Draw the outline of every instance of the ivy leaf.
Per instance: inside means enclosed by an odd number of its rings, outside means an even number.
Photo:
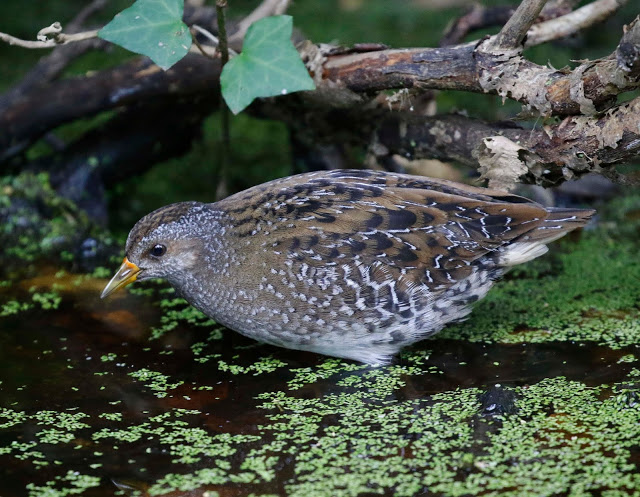
[[[166,70],[184,57],[191,46],[191,37],[188,27],[182,20],[184,5],[183,0],[137,0],[133,5],[116,15],[112,21],[105,26],[98,32],[98,37],[121,46],[131,51],[150,57],[157,65]]]
[[[251,25],[244,40],[242,53],[230,60],[225,66],[221,75],[222,94],[231,111],[236,114],[243,110],[256,98],[287,94],[303,90],[314,90],[315,86],[290,38],[292,33],[292,16],[274,16],[262,19]]]

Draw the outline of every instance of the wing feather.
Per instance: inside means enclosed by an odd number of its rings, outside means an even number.
[[[284,253],[298,265],[319,268],[352,264],[382,271],[385,278],[396,278],[401,286],[425,285],[434,293],[443,291],[471,274],[475,261],[538,228],[548,215],[545,208],[527,199],[499,191],[476,188],[449,182],[405,175],[356,170],[341,170],[310,173],[267,183],[220,201],[235,227],[236,236],[266,239],[275,252]]]

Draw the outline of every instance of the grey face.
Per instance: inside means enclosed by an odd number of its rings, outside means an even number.
[[[138,279],[165,278],[175,287],[179,287],[190,277],[198,276],[198,262],[205,254],[207,232],[215,232],[215,223],[204,223],[205,218],[211,217],[211,210],[207,205],[196,202],[184,202],[167,206],[150,213],[139,221],[130,232],[126,246],[126,255],[120,268],[104,289],[101,296],[103,298]]]
[[[195,227],[186,221],[164,224],[149,231],[145,236],[140,239],[128,240],[126,255],[129,261],[138,266],[140,270],[138,280],[153,278],[164,278],[171,281],[180,280],[182,275],[195,268],[203,249],[202,241],[197,237]]]

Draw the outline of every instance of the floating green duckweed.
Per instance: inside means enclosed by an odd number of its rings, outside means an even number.
[[[12,409],[0,408],[0,429],[10,428],[11,427],[23,423],[26,417],[26,413],[20,411],[16,411]]]
[[[296,390],[301,388],[306,385],[314,383],[320,380],[326,379],[340,373],[356,371],[364,369],[368,366],[360,364],[347,362],[334,358],[329,358],[324,360],[316,367],[297,368],[290,371],[296,375],[288,383],[289,390]]]
[[[212,327],[217,326],[215,322],[200,311],[191,306],[182,298],[164,298],[160,300],[159,304],[163,311],[161,319],[161,325],[152,329],[151,339],[158,339],[168,332],[176,328],[179,324],[203,327]],[[222,336],[219,325],[213,332],[219,338]],[[164,293],[176,293],[172,288],[166,288]],[[211,340],[213,335],[208,338]]]
[[[63,298],[56,292],[43,292],[39,293],[37,292],[33,294],[32,299],[34,303],[38,303],[43,310],[48,310],[57,309],[61,302]]]
[[[561,377],[549,378],[527,386],[503,387],[515,397],[515,409],[509,414],[487,416],[481,403],[482,388],[459,388],[451,391],[406,398],[409,378],[414,385],[429,384],[429,377],[442,374],[428,364],[422,370],[414,364],[381,368],[343,368],[333,360],[316,369],[337,375],[331,389],[320,396],[309,398],[295,382],[292,390],[259,393],[256,406],[265,415],[253,434],[233,433],[209,429],[202,421],[217,415],[196,410],[170,409],[136,423],[117,414],[99,414],[97,418],[110,421],[110,427],[94,429],[89,415],[79,412],[40,411],[30,414],[5,408],[0,413],[0,429],[18,429],[29,422],[41,427],[34,440],[0,446],[0,453],[38,464],[48,464],[43,448],[51,444],[73,447],[79,437],[87,441],[90,454],[89,468],[96,471],[104,467],[105,447],[114,442],[113,450],[163,453],[173,470],[151,480],[149,495],[191,491],[213,485],[240,484],[248,490],[267,488],[279,477],[287,496],[356,496],[375,493],[403,497],[426,493],[448,496],[484,494],[493,496],[590,495],[603,492],[609,495],[633,493],[640,489],[640,477],[632,458],[640,437],[640,370],[634,367],[624,379],[610,386],[593,387]],[[62,474],[43,486],[32,486],[31,493],[54,491],[80,493],[75,481]],[[152,371],[139,377],[145,381],[159,377]]]
[[[144,368],[139,370],[129,373],[130,376],[140,381],[145,382],[145,386],[154,392],[154,395],[159,398],[163,398],[168,395],[167,391],[175,389],[184,384],[183,380],[172,383],[170,383],[168,376],[156,371],[149,370],[149,369]]]
[[[0,384],[7,405],[0,409],[0,456],[8,468],[16,464],[36,481],[27,488],[30,496],[97,495],[116,491],[109,481],[113,472],[129,466],[135,491],[157,496],[172,492],[214,496],[231,492],[264,497],[284,494],[295,497],[352,497],[379,494],[407,497],[416,495],[537,497],[557,495],[614,497],[640,494],[638,459],[640,432],[640,370],[637,366],[640,313],[637,231],[604,221],[598,229],[584,233],[578,243],[555,244],[550,254],[513,272],[478,305],[468,321],[403,352],[395,366],[375,368],[328,357],[304,368],[302,359],[283,353],[244,340],[221,340],[220,327],[176,297],[173,290],[152,285],[140,293],[163,298],[159,305],[164,316],[155,336],[164,335],[162,342],[147,342],[144,328],[136,337],[112,334],[113,319],[103,321],[93,302],[84,306],[59,305],[57,290],[35,286],[22,303],[13,295],[3,301],[0,315],[9,325],[0,345],[25,357],[37,357],[25,372],[9,352],[4,357],[14,373]],[[82,329],[77,336],[63,328],[66,308],[73,308],[83,326],[105,332],[104,342]],[[39,388],[29,380],[35,376],[52,390],[66,377],[61,393],[45,391],[57,404],[43,409],[33,394]],[[498,387],[489,386],[496,373],[507,379],[499,390],[508,397],[504,412],[487,403]],[[35,319],[30,335],[22,336],[13,316],[30,308],[38,310],[24,316]],[[613,220],[638,204],[628,203],[614,206]],[[521,356],[532,363],[521,370],[511,364]],[[93,282],[87,276],[77,276],[78,285]],[[551,373],[547,368],[549,357],[558,357]],[[56,325],[42,330],[48,316]],[[571,361],[584,351],[588,359]]]
[[[5,317],[17,314],[21,312],[26,311],[32,308],[33,304],[30,302],[20,302],[16,300],[11,300],[1,305],[0,313],[0,317]]]
[[[70,495],[78,495],[84,493],[86,490],[100,485],[100,477],[84,475],[70,470],[63,476],[58,476],[43,486],[39,486],[32,484],[27,484],[26,488],[29,492],[29,497],[64,497]],[[60,485],[64,485],[64,488],[56,488]]]
[[[282,367],[288,366],[286,362],[269,356],[260,358],[258,361],[253,362],[246,366],[238,364],[233,364],[223,360],[218,360],[218,369],[221,371],[228,371],[235,375],[242,374],[251,374],[254,376],[267,373],[271,373]],[[234,360],[238,358],[238,356],[234,356]]]

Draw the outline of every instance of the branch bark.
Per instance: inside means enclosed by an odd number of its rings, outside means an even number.
[[[219,82],[220,63],[194,54],[189,54],[167,72],[163,71],[146,58],[137,58],[118,67],[82,77],[71,78],[54,82],[47,87],[47,92],[32,92],[14,102],[0,117],[0,162],[14,155],[51,129],[76,119],[93,115],[105,110],[139,104],[146,101],[165,98],[171,95],[205,94],[214,91]]]
[[[302,52],[318,86],[322,87],[328,104],[339,91],[348,90],[356,94],[353,98],[382,90],[408,88],[468,91],[478,93],[496,94],[519,102],[544,116],[559,115],[591,114],[609,107],[620,93],[640,87],[640,71],[617,64],[616,55],[623,49],[619,46],[610,56],[594,61],[585,61],[572,71],[540,66],[511,51],[496,51],[491,48],[494,44],[490,38],[479,43],[473,42],[453,47],[386,50],[359,54],[334,55],[313,45],[307,45]],[[623,43],[625,53],[636,51],[640,34],[640,22],[636,19],[627,29]]]
[[[270,99],[258,104],[264,112],[298,127],[302,134],[321,134],[323,129],[333,133],[333,138],[367,147],[375,123],[388,122],[390,111],[376,106],[375,91],[410,87],[423,95],[426,89],[452,89],[500,95],[518,101],[543,114],[566,117],[561,124],[534,131],[503,124],[482,123],[458,116],[426,118],[410,113],[399,114],[413,133],[415,144],[410,147],[403,142],[395,146],[419,157],[448,158],[475,165],[492,164],[501,149],[509,149],[519,162],[507,182],[521,180],[549,185],[638,155],[640,109],[637,100],[613,108],[617,95],[640,86],[640,17],[627,26],[616,51],[602,59],[584,62],[573,70],[558,70],[533,64],[520,55],[522,32],[528,33],[524,43],[539,43],[546,37],[534,37],[535,32],[549,32],[549,20],[527,30],[534,12],[543,0],[527,1],[527,18],[506,29],[502,42],[496,37],[452,47],[388,50],[378,46],[366,46],[366,52],[306,44],[300,48],[318,86],[318,91],[280,98],[273,105]],[[113,108],[132,109],[173,96],[209,94],[219,84],[220,64],[192,53],[168,72],[164,73],[147,59],[136,59],[119,67],[87,76],[52,82],[4,101],[0,108],[0,161],[10,159],[45,133],[64,123]],[[621,4],[627,0],[595,0],[589,14],[581,13],[582,19],[600,19],[594,6]],[[379,134],[379,144],[392,151],[395,144]],[[517,47],[494,49],[516,43]],[[266,0],[272,6],[278,2]],[[494,171],[484,172],[489,177]]]
[[[533,183],[549,187],[593,171],[602,172],[606,167],[637,157],[640,153],[640,130],[637,124],[640,120],[640,97],[612,109],[600,116],[578,116],[568,117],[558,124],[546,126],[541,129],[525,129],[509,123],[489,123],[458,115],[416,118],[408,116],[398,116],[385,120],[376,131],[373,150],[377,150],[379,158],[396,154],[414,159],[433,158],[444,160],[454,160],[480,169],[489,180],[490,186],[506,189],[514,186],[516,182]]]

